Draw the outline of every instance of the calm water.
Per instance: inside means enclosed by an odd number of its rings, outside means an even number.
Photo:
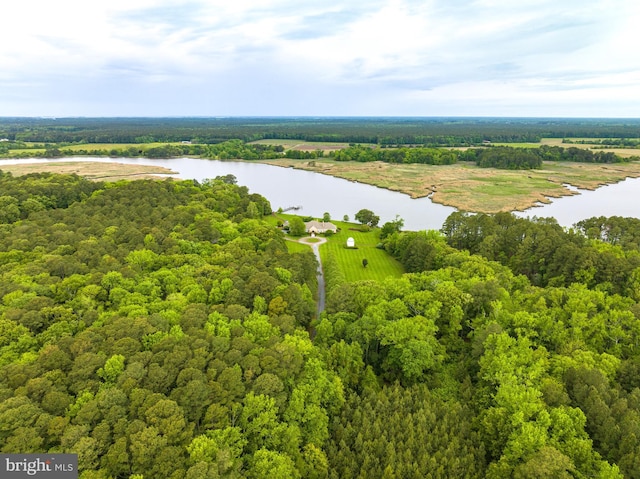
[[[370,209],[381,218],[380,224],[394,219],[398,215],[404,219],[404,228],[408,230],[439,229],[446,217],[456,209],[433,203],[429,198],[413,199],[406,195],[367,185],[306,171],[277,167],[258,163],[205,160],[187,158],[163,160],[111,158],[82,158],[75,157],[61,159],[56,161],[81,161],[114,162],[164,166],[178,172],[178,178],[201,180],[227,174],[235,175],[240,185],[247,186],[251,192],[259,193],[269,200],[273,209],[302,206],[298,213],[302,215],[321,217],[324,212],[329,212],[332,218],[341,220],[345,214],[352,220],[357,211],[364,208]],[[530,209],[517,215],[524,216],[555,217],[562,226],[570,226],[581,220],[594,216],[630,216],[640,218],[640,179],[629,179],[617,184],[602,187],[595,191],[580,190],[580,195],[556,199],[550,204]],[[22,162],[49,162],[53,160],[0,160],[0,165]]]
[[[569,188],[581,194],[557,199],[544,206],[531,208],[521,213],[517,213],[518,216],[526,216],[553,217],[563,226],[571,226],[581,220],[597,216],[619,216],[640,218],[640,178],[631,178],[615,184],[603,186],[595,190],[582,190],[575,188]]]

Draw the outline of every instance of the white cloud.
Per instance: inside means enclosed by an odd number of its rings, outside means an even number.
[[[551,115],[627,116],[640,109],[640,93],[636,88],[640,63],[637,53],[639,4],[620,0],[522,0],[377,0],[352,2],[277,0],[93,0],[23,0],[3,5],[3,16],[25,20],[6,22],[0,32],[0,95],[0,114],[33,114],[40,108],[65,109],[65,114],[154,114],[202,115],[235,114],[342,114],[349,115],[402,114],[545,115],[543,108]],[[44,111],[40,114],[63,114],[56,111]]]

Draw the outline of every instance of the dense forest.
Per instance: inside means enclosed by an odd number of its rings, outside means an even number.
[[[624,218],[592,218],[567,231],[550,220],[454,213],[440,231],[403,232],[399,223],[383,226],[380,246],[404,265],[406,275],[381,281],[348,282],[330,265],[326,265],[327,309],[316,318],[317,264],[312,251],[288,253],[285,234],[262,218],[272,213],[268,201],[225,177],[204,181],[90,182],[76,176],[34,174],[18,177],[0,172],[0,451],[77,453],[81,479],[206,478],[605,478],[640,477],[640,221]]]
[[[275,145],[249,144],[236,139],[214,144],[169,143],[144,145],[140,144],[120,144],[107,148],[90,144],[73,145],[65,143],[59,144],[41,144],[37,143],[29,144],[19,141],[8,141],[0,143],[0,157],[17,158],[57,158],[74,156],[119,157],[133,158],[142,157],[155,159],[162,158],[172,158],[189,156],[212,159],[244,159],[248,160],[269,159],[281,157],[292,157],[290,150],[285,153],[283,146]],[[318,154],[309,155],[293,150],[294,157],[305,158],[317,158]]]
[[[543,138],[603,138],[640,139],[640,121],[634,119],[493,118],[378,118],[357,117],[353,118],[330,118],[296,117],[270,118],[266,117],[248,118],[4,118],[0,118],[0,138],[27,142],[52,143],[138,143],[191,141],[195,143],[217,143],[231,139],[240,139],[247,142],[264,139],[294,139],[308,141],[333,141],[351,143],[369,143],[383,145],[464,146],[481,145],[484,141],[503,142],[536,142]]]

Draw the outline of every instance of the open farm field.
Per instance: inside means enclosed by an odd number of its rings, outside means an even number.
[[[321,151],[334,151],[346,148],[350,145],[344,142],[307,142],[299,140],[285,139],[265,139],[252,142],[249,144],[278,145],[283,146],[285,150],[312,151],[320,150]],[[368,145],[372,147],[376,145]]]
[[[543,145],[554,146],[564,146],[562,138],[543,138],[538,142],[496,142],[490,143],[494,146],[502,146],[518,148],[537,148]]]
[[[72,154],[85,152],[96,155],[108,155],[114,150],[119,151],[123,151],[132,149],[136,151],[145,151],[152,148],[163,147],[168,145],[175,146],[182,146],[181,142],[156,142],[152,143],[86,143],[63,146],[52,145],[63,152],[73,152]],[[15,156],[43,154],[47,151],[45,147],[40,148],[41,144],[37,143],[32,143],[30,148],[17,148],[9,150],[8,154],[3,156],[10,157]]]
[[[380,162],[338,162],[326,159],[319,159],[311,163],[304,160],[279,159],[266,162],[270,164],[285,167],[292,167],[325,174],[401,192],[416,198],[430,195],[434,202],[455,207],[460,210],[489,213],[504,211],[524,210],[539,202],[548,203],[550,198],[576,194],[563,185],[569,184],[582,189],[596,189],[599,185],[616,183],[628,177],[640,177],[640,163],[636,162],[612,164],[578,163],[561,162],[556,163],[546,162],[541,170],[508,170],[478,167],[470,162],[439,166],[414,164],[392,164]]]
[[[62,147],[59,149],[64,150],[78,151],[81,150],[101,150],[107,152],[114,150],[133,148],[140,150],[146,150],[151,148],[169,145],[182,145],[178,142],[154,142],[152,143],[106,143],[84,144],[78,144]]]
[[[44,154],[46,150],[45,148],[21,148],[17,149],[13,149],[9,150],[9,154],[6,156],[9,156],[14,155],[19,156],[23,154],[37,154],[41,153]]]
[[[552,146],[567,147],[574,146],[584,148],[589,148],[595,145],[595,139],[589,138],[571,138],[571,140],[581,141],[594,140],[594,144],[588,143],[571,144],[563,142],[563,138],[543,138],[538,142],[493,142],[493,146],[503,146],[518,147],[535,148],[543,145]]]
[[[116,163],[90,162],[52,162],[50,163],[28,163],[12,165],[2,165],[2,170],[10,172],[15,176],[19,176],[31,173],[44,172],[49,172],[61,174],[73,174],[93,180],[106,181],[115,181],[126,179],[159,178],[157,175],[169,175],[176,174],[176,172],[167,168],[157,166],[135,165]]]

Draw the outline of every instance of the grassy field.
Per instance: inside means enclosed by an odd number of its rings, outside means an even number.
[[[40,153],[44,154],[47,150],[44,148],[24,148],[20,149],[13,149],[9,150],[8,156],[15,155],[19,156],[20,155],[24,153],[29,154],[36,154]]]
[[[311,251],[309,250],[311,250],[309,246],[305,244],[301,243],[298,243],[296,240],[286,241],[287,248],[290,253]]]
[[[53,162],[49,163],[40,163],[8,165],[2,165],[2,170],[10,172],[16,176],[39,172],[49,172],[61,174],[76,174],[83,177],[94,180],[107,181],[114,181],[125,179],[157,178],[159,174],[166,175],[177,174],[176,172],[167,168],[157,166],[135,165],[116,163],[92,162]]]
[[[132,144],[122,143],[114,144],[106,143],[84,144],[71,145],[59,148],[62,150],[69,150],[73,151],[86,150],[99,150],[108,152],[114,149],[117,150],[132,148],[139,150],[146,150],[151,148],[164,146],[167,145],[181,146],[181,142],[156,142],[154,143],[137,143]]]
[[[61,151],[67,150],[76,152],[83,150],[94,152],[100,152],[105,155],[108,155],[111,150],[125,150],[131,148],[133,148],[139,151],[144,151],[155,147],[159,147],[167,145],[181,146],[181,142],[156,142],[154,143],[103,143],[77,144],[58,147]],[[32,154],[37,153],[43,153],[47,150],[44,148],[27,148],[23,149],[13,149],[9,151],[9,154],[19,155],[23,153],[28,153]],[[32,144],[33,145],[38,146],[41,144]]]
[[[434,202],[455,207],[463,211],[491,213],[526,209],[539,202],[547,202],[552,198],[576,194],[563,185],[568,184],[584,189],[594,189],[601,185],[615,183],[629,177],[640,177],[640,162],[612,164],[594,164],[559,162],[546,162],[540,170],[506,170],[478,167],[474,164],[462,162],[452,165],[391,164],[380,162],[361,163],[357,162],[338,162],[327,159],[318,159],[313,162],[302,160],[277,159],[266,162],[273,165],[303,169],[373,185],[404,193],[416,198],[430,195]]]
[[[346,280],[350,282],[364,280],[383,280],[389,277],[400,277],[404,272],[401,265],[385,251],[376,247],[379,242],[379,230],[363,232],[349,228],[359,228],[355,224],[331,221],[342,229],[338,233],[329,237],[329,241],[320,247],[321,258],[325,258],[330,254],[334,255]],[[346,243],[349,236],[355,239],[355,248],[347,248]],[[362,263],[363,259],[367,259],[368,263],[366,269]]]
[[[305,142],[301,140],[281,139],[266,139],[253,142],[251,144],[275,145],[279,145],[283,146],[285,150],[314,151],[319,150],[329,152],[343,149],[348,147],[349,143],[337,142]],[[367,145],[371,147],[376,145]]]
[[[382,280],[388,277],[399,277],[404,273],[403,266],[383,250],[376,247],[379,242],[379,230],[375,229],[368,232],[360,232],[358,224],[331,220],[340,229],[339,233],[327,237],[327,242],[320,246],[320,253],[323,260],[330,254],[334,255],[346,280],[350,282],[362,280]],[[289,252],[310,251],[310,246],[297,242],[297,238],[288,238],[292,241],[286,242]],[[278,219],[287,220],[293,217],[293,215],[279,214],[265,218],[269,223],[276,225]],[[345,248],[348,237],[354,237],[356,249]],[[367,268],[363,267],[362,260],[366,258],[368,262]]]

